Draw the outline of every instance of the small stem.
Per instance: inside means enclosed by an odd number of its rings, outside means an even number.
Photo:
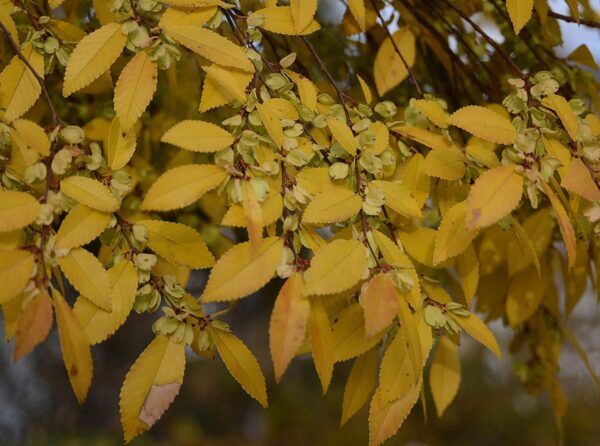
[[[419,83],[412,69],[404,57],[393,37],[381,14],[381,12],[377,6],[374,0],[370,0],[371,3],[381,23],[381,25],[384,29],[395,51],[400,58],[408,74],[410,79],[416,90],[418,96],[421,98],[423,97],[423,92]]]
[[[25,64],[39,84],[51,112],[53,125],[55,127],[59,125],[65,126],[65,124],[57,113],[45,84],[44,80],[35,70],[23,54],[18,44],[14,40],[5,26],[1,21],[0,24],[0,28],[5,35],[9,43],[14,50],[20,60]]]
[[[560,14],[553,11],[549,11],[548,16],[567,22],[572,23],[577,23],[577,24],[595,28],[600,28],[600,22],[590,20],[582,19],[577,20],[576,18],[569,16]]]

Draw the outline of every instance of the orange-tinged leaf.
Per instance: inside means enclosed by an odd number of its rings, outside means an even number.
[[[419,398],[420,387],[412,390],[393,402],[387,403],[383,403],[380,397],[380,390],[378,389],[372,397],[369,414],[369,446],[378,446],[397,432]]]
[[[31,299],[21,311],[17,320],[17,324],[13,354],[13,363],[17,361],[31,352],[35,347],[46,339],[51,330],[53,321],[52,302],[46,291],[42,290],[39,295]]]
[[[365,328],[367,338],[371,338],[389,325],[395,318],[398,310],[397,305],[397,294],[395,286],[391,278],[386,273],[379,273],[372,278],[362,289],[360,297],[360,302],[364,310]]]
[[[300,347],[305,337],[310,308],[309,301],[301,295],[304,285],[301,273],[294,272],[287,280],[281,289],[276,299],[271,316],[269,330],[270,349],[274,367],[276,382],[280,380],[286,369]]]

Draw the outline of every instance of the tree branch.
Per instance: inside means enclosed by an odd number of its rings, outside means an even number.
[[[582,19],[577,20],[575,17],[560,14],[553,11],[549,11],[548,16],[570,23],[577,23],[578,25],[582,25],[595,28],[600,28],[600,22],[590,20]]]

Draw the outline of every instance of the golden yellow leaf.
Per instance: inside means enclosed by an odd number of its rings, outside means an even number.
[[[354,18],[358,24],[361,31],[364,32],[366,29],[366,13],[365,0],[348,0],[348,8]]]
[[[35,221],[41,211],[41,207],[37,200],[31,195],[25,192],[13,191],[8,191],[0,190],[0,232],[7,232],[16,230],[27,226]]]
[[[279,382],[286,369],[300,347],[305,337],[310,308],[308,300],[302,296],[304,282],[300,273],[294,272],[287,280],[281,289],[274,304],[269,327],[269,344],[275,372],[275,379]]]
[[[495,337],[493,334],[483,321],[473,314],[466,317],[456,317],[455,320],[468,334],[492,352],[500,359],[502,355]]]
[[[262,212],[263,225],[268,226],[272,224],[282,215],[283,207],[283,201],[279,192],[272,193],[260,204]],[[248,223],[242,206],[238,204],[234,204],[229,208],[221,221],[221,225],[225,226],[242,227],[247,227]]]
[[[27,251],[15,249],[16,250],[0,250],[0,282],[2,285],[0,288],[0,303],[3,304],[9,301],[18,295],[28,283],[34,271],[35,261],[34,255]]]
[[[380,96],[384,96],[389,91],[401,83],[407,77],[408,73],[402,60],[396,51],[391,39],[387,37],[380,46],[375,57],[374,66],[374,77],[376,88]],[[408,27],[402,27],[393,34],[394,41],[402,56],[409,67],[412,67],[415,62],[416,52],[414,36]]]
[[[174,8],[167,8],[162,14],[159,24],[160,27],[164,29],[179,25],[189,25],[202,26],[214,16],[217,10],[217,6],[208,6],[190,10]]]
[[[109,167],[114,170],[119,170],[126,166],[134,154],[137,142],[134,128],[125,129],[121,124],[119,118],[115,117],[112,122],[106,137],[104,144],[105,154],[107,161]]]
[[[125,46],[127,39],[121,28],[121,23],[114,22],[105,25],[86,36],[79,42],[71,54],[65,71],[65,75],[63,87],[63,95],[66,97],[90,84],[108,70],[119,56]]]
[[[404,330],[399,330],[386,348],[381,364],[379,376],[379,394],[382,404],[387,404],[396,400],[416,387],[420,380],[420,376],[415,374],[415,368],[408,351],[409,342],[407,338],[407,332]]]
[[[263,238],[259,246],[253,248],[249,242],[240,243],[234,246],[223,255],[219,259],[211,271],[207,285],[201,297],[203,302],[217,302],[234,300],[251,294],[263,287],[273,276],[280,261],[283,248],[283,241],[277,237]]]
[[[147,108],[154,94],[157,84],[157,66],[149,57],[145,51],[141,51],[136,54],[122,70],[115,86],[114,101],[114,108],[121,127],[125,130],[129,130],[136,122]]]
[[[429,196],[431,185],[431,178],[425,173],[424,166],[425,158],[418,152],[398,167],[396,178],[401,179],[403,183],[413,194],[421,209]]]
[[[235,141],[231,133],[216,125],[211,123],[197,120],[186,120],[180,122],[168,130],[161,138],[161,142],[171,144],[181,148],[195,152],[207,153],[220,151],[230,146]]]
[[[362,354],[373,347],[383,338],[384,331],[370,338],[366,338],[365,321],[364,313],[360,304],[354,303],[342,310],[332,328],[333,344],[333,351],[335,363],[348,360]]]
[[[460,149],[450,141],[445,138],[442,134],[436,133],[419,127],[401,126],[394,126],[391,130],[402,135],[406,136],[422,145],[434,150],[444,150],[455,151]]]
[[[459,274],[461,286],[464,294],[467,305],[470,305],[477,291],[479,280],[479,261],[473,245],[471,243],[466,250],[462,254],[458,255],[456,262],[456,269]]]
[[[572,141],[577,141],[579,138],[579,126],[577,118],[566,99],[562,96],[554,94],[550,94],[542,100],[542,104],[551,109],[556,113]]]
[[[11,123],[24,143],[42,156],[48,156],[50,153],[50,141],[44,129],[34,122],[24,119],[17,119]]]
[[[523,233],[520,238],[519,236],[511,238],[508,244],[507,257],[508,272],[510,277],[536,262],[536,258],[541,258],[543,254],[550,244],[555,226],[555,221],[551,214],[551,208],[546,207],[530,215],[522,224]],[[533,247],[534,252],[530,251],[527,241],[527,238]]]
[[[48,336],[52,327],[53,322],[52,301],[45,290],[41,290],[41,292],[27,303],[20,313],[17,322],[13,355],[13,362],[15,363],[20,359],[30,353],[36,346],[44,341]]]
[[[266,384],[265,379],[259,364],[255,357],[245,344],[238,338],[232,334],[223,330],[210,327],[209,331],[219,353],[229,372],[240,384],[245,391],[265,408],[268,406]]]
[[[437,100],[425,99],[420,99],[416,100],[414,104],[417,109],[426,116],[428,120],[438,127],[443,128],[449,127],[447,121],[448,117],[446,112]]]
[[[511,281],[506,299],[506,313],[510,326],[515,327],[521,324],[531,317],[540,305],[544,297],[548,282],[544,277],[541,278],[536,275],[534,267],[530,267],[515,275]]]
[[[531,18],[533,12],[534,0],[506,0],[506,7],[510,17],[515,33],[518,34]]]
[[[79,321],[88,342],[92,345],[102,342],[112,335],[126,320],[134,305],[138,283],[137,272],[132,262],[128,260],[122,260],[107,271],[111,286],[111,311],[107,311],[99,307],[83,296],[78,297],[73,309],[75,315]]]
[[[252,63],[248,58],[243,48],[235,44],[228,39],[213,31],[196,25],[169,25],[165,29],[168,35],[178,42],[192,51],[221,66],[235,68],[243,71],[250,72],[254,72],[254,67]]]
[[[203,66],[202,68],[207,74],[203,87],[202,95],[199,108],[199,112],[204,112],[216,107],[238,100],[245,105],[247,99],[246,94],[246,88],[254,76],[250,73],[228,68],[213,64],[209,66]]]
[[[145,226],[148,231],[148,246],[159,255],[169,261],[178,265],[194,269],[198,269],[207,268],[214,265],[215,260],[199,233],[190,227],[183,224],[154,220],[140,220],[135,223]]]
[[[368,85],[360,75],[356,75],[359,82],[366,104],[370,104],[373,98],[371,90]]]
[[[562,177],[561,186],[570,191],[579,195],[592,202],[600,201],[600,189],[592,177],[590,172],[584,163],[580,158],[573,158],[567,169],[564,177]]]
[[[317,252],[311,260],[311,265],[305,274],[304,296],[331,294],[344,291],[352,287],[360,280],[367,265],[366,247],[359,241],[354,239],[348,240],[339,239],[329,243]]]
[[[56,315],[57,325],[63,359],[71,385],[78,401],[80,404],[84,402],[91,384],[93,370],[91,351],[80,325],[71,308],[60,293],[53,289],[53,298]]]
[[[322,386],[324,395],[329,387],[333,371],[334,363],[335,363],[333,349],[333,336],[329,320],[322,298],[318,296],[314,296],[310,298],[310,305],[309,324],[311,348],[314,364]]]
[[[60,185],[60,189],[63,194],[79,203],[99,211],[108,212],[113,212],[119,210],[119,200],[111,193],[110,189],[98,181],[87,177],[75,175],[61,180]]]
[[[377,389],[371,400],[369,415],[369,446],[377,446],[383,443],[387,439],[394,435],[399,429],[417,401],[419,397],[420,386],[412,390],[393,402],[383,403],[380,397],[380,388]]]
[[[274,33],[289,35],[307,35],[319,30],[322,27],[313,19],[299,34],[297,31],[293,19],[291,8],[287,6],[273,6],[257,10],[251,14],[253,16],[262,17],[263,21],[261,28]]]
[[[305,223],[319,225],[323,225],[347,220],[353,217],[360,211],[362,204],[361,198],[355,193],[348,189],[340,187],[332,187],[316,195],[310,202],[303,213],[302,220]]]
[[[484,140],[500,144],[510,145],[514,143],[518,132],[509,120],[497,112],[486,107],[478,106],[467,106],[456,111],[449,117],[448,122],[452,125],[460,128]]]
[[[299,186],[307,192],[311,194],[316,195],[334,186],[329,175],[327,167],[309,167],[303,169],[297,174],[295,178]]]
[[[367,338],[371,338],[385,328],[388,327],[395,318],[398,311],[397,304],[397,293],[392,279],[386,273],[379,273],[372,277],[370,281],[365,284],[361,292],[359,301],[364,310],[365,326],[365,331]]]
[[[459,180],[464,176],[466,169],[465,161],[465,156],[460,150],[456,149],[457,150],[432,150],[427,154],[424,165],[424,171],[430,176],[440,178],[446,180]]]
[[[414,195],[408,187],[402,183],[379,180],[375,180],[370,183],[370,186],[372,186],[383,191],[385,198],[385,205],[390,207],[391,209],[400,214],[409,218],[418,219],[422,218],[421,206],[419,204],[416,200]]]
[[[28,111],[34,104],[41,94],[41,87],[30,69],[15,55],[0,74],[0,106],[4,111],[2,120],[8,123],[18,118]],[[26,43],[22,50],[23,55],[39,76],[44,78],[44,57],[35,49],[31,43]]]
[[[317,9],[317,0],[290,0],[290,8],[295,29],[296,34],[300,35],[303,30],[308,27],[313,20]]]
[[[350,371],[344,390],[342,408],[341,425],[345,424],[365,403],[373,391],[377,377],[376,373],[377,369],[378,353],[376,349],[372,349],[356,358]]]
[[[268,104],[256,103],[256,108],[263,124],[268,134],[278,148],[282,147],[284,140],[284,134],[280,119],[277,115],[271,108]]]
[[[140,206],[140,210],[151,210],[166,211],[181,208],[190,204],[198,200],[205,193],[215,188],[225,180],[227,176],[226,172],[220,167],[210,164],[194,164],[176,167],[167,171],[160,176],[150,188]]]
[[[72,208],[62,222],[60,227],[56,235],[56,248],[66,248],[70,249],[85,245],[98,237],[106,228],[110,220],[110,213],[101,212],[81,204],[78,204]]]
[[[477,228],[467,229],[467,203],[463,201],[450,208],[445,214],[436,234],[433,260],[436,264],[462,253],[470,244],[477,235],[479,231]]]
[[[353,135],[352,131],[345,122],[335,118],[327,119],[327,124],[331,132],[334,139],[341,145],[343,149],[351,155],[356,155],[357,149],[357,145]]]
[[[111,311],[111,291],[109,275],[100,262],[95,256],[88,251],[82,248],[75,248],[69,252],[66,256],[58,259],[58,263],[63,273],[69,281],[78,292],[98,306],[107,311]]]
[[[408,353],[415,377],[421,376],[423,368],[425,364],[425,359],[423,353],[425,349],[421,342],[420,332],[418,327],[419,323],[419,313],[413,313],[403,295],[398,295],[398,315],[401,327],[399,328],[405,335]],[[414,309],[418,311],[420,308]]]
[[[513,211],[519,205],[523,190],[523,178],[520,174],[516,172],[514,165],[504,165],[485,172],[478,178],[470,190],[467,201],[468,208],[467,223],[467,228],[484,227],[492,225]]]
[[[441,336],[439,340],[432,364],[429,378],[429,382],[438,417],[441,417],[447,408],[454,399],[459,389],[461,378],[461,368],[456,345],[445,336]]]
[[[594,58],[594,57],[586,44],[581,44],[574,50],[569,54],[568,59],[573,61],[587,66],[595,70],[599,70],[600,68]]]
[[[120,409],[122,426],[126,443],[147,430],[161,417],[176,397],[183,381],[185,366],[185,352],[184,345],[173,342],[166,336],[157,336],[140,355],[127,373],[120,392]]]
[[[571,223],[569,217],[560,200],[552,190],[545,182],[541,182],[543,188],[545,193],[548,197],[556,215],[559,226],[567,251],[569,270],[574,266],[577,255],[577,245],[575,232]]]
[[[418,262],[429,267],[441,267],[441,265],[435,264],[433,260],[434,254],[435,241],[437,236],[437,231],[431,228],[423,227],[419,227],[408,231],[399,231],[397,235],[407,253]]]

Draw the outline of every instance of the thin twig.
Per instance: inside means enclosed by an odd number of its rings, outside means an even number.
[[[400,50],[382,16],[380,11],[375,2],[375,0],[370,0],[373,7],[381,23],[381,24],[390,40],[393,47],[395,51],[401,60],[408,74],[409,78],[414,86],[419,97],[423,97],[423,92],[421,87],[412,69],[405,58]]]
[[[45,84],[44,80],[35,70],[27,59],[23,54],[18,44],[14,40],[5,26],[1,21],[0,24],[0,28],[5,35],[9,43],[14,50],[17,56],[27,67],[31,72],[39,84],[51,112],[53,125],[55,127],[59,125],[65,126],[65,124],[57,113]]]
[[[549,11],[548,16],[567,22],[572,23],[577,23],[577,24],[595,28],[600,28],[600,22],[590,20],[582,19],[577,20],[576,18],[569,16],[560,14],[553,11]]]

